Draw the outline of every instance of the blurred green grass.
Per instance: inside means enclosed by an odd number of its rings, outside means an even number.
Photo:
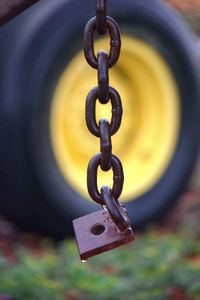
[[[52,246],[44,246],[45,254],[39,257],[34,256],[24,249],[20,249],[16,250],[16,263],[10,263],[2,257],[0,260],[0,292],[9,294],[17,300],[34,300],[38,299],[43,300],[81,299],[94,300],[103,299],[115,300],[120,299],[127,300],[131,299],[138,300],[192,299],[196,300],[200,300],[200,241],[192,237],[187,237],[183,234],[175,235],[171,233],[165,234],[160,234],[155,231],[151,231],[146,234],[137,237],[135,242],[128,246],[124,246],[89,259],[86,263],[80,263],[77,247],[75,241],[71,240],[64,242],[56,249]],[[174,298],[173,293],[182,295],[181,298]]]

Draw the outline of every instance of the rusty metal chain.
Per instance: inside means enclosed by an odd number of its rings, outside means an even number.
[[[122,105],[120,96],[116,90],[113,87],[109,86],[109,69],[113,67],[117,62],[119,58],[121,47],[121,41],[119,29],[117,23],[111,18],[107,16],[107,0],[96,0],[96,17],[91,18],[85,26],[84,35],[84,51],[85,57],[88,63],[92,68],[97,69],[98,75],[98,86],[94,87],[89,93],[86,100],[86,110],[85,114],[87,127],[92,134],[100,138],[100,153],[94,156],[89,163],[87,173],[87,184],[90,197],[97,203],[105,206],[116,225],[121,230],[125,230],[130,226],[124,206],[118,202],[118,199],[122,193],[124,178],[122,165],[118,157],[112,154],[112,147],[111,138],[118,130],[121,124],[122,114]],[[110,51],[109,56],[105,50],[99,51],[96,58],[94,50],[94,34],[96,30],[98,34],[103,35],[108,31],[110,36]],[[100,193],[98,190],[97,183],[97,173],[99,165],[103,171],[107,171],[113,168],[113,185],[112,189],[107,186],[103,186]],[[112,116],[110,125],[108,119],[101,119],[98,125],[96,119],[96,103],[97,99],[104,105],[111,101],[112,107]]]

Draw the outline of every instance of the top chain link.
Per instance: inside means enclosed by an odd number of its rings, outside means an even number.
[[[123,187],[124,178],[122,165],[118,157],[112,154],[112,149],[111,136],[117,132],[121,124],[122,114],[123,113],[121,99],[118,93],[113,87],[109,86],[109,77],[108,70],[116,64],[119,58],[121,47],[121,41],[119,29],[117,23],[111,18],[107,16],[107,0],[96,0],[96,17],[91,18],[85,26],[84,35],[84,53],[87,61],[90,66],[98,70],[98,86],[93,88],[88,94],[86,102],[86,123],[88,128],[93,135],[100,138],[100,149],[101,153],[95,155],[90,161],[88,166],[87,177],[88,192],[92,199],[96,202],[107,207],[109,213],[113,220],[120,230],[126,230],[130,225],[126,216],[126,211],[122,204],[118,203],[118,198],[120,197]],[[101,35],[105,34],[108,30],[110,37],[110,51],[108,56],[106,51],[102,50],[98,52],[97,56],[95,55],[94,46],[94,35],[95,31]],[[103,171],[107,171],[113,168],[113,180],[114,180],[112,189],[104,185],[99,193],[97,186],[97,174],[99,165]],[[96,104],[97,98],[102,105],[111,102],[112,106],[112,114],[111,123],[106,119],[101,119],[98,126],[96,119]]]
[[[84,36],[84,49],[85,57],[87,61],[90,66],[96,69],[98,69],[98,60],[96,56],[95,57],[94,46],[94,33],[97,27],[97,18],[93,16],[88,22],[85,27]],[[111,46],[109,55],[108,60],[108,68],[110,68],[114,66],[117,62],[119,58],[121,47],[121,41],[119,29],[117,23],[111,18],[107,16],[106,19],[106,27],[109,31],[110,37],[110,44]]]
[[[106,20],[107,12],[107,0],[96,0],[96,28],[98,33],[101,34],[105,34],[107,30]]]

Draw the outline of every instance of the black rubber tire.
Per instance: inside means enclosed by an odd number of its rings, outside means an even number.
[[[60,172],[53,154],[50,140],[49,125],[49,112],[52,94],[58,78],[71,59],[82,47],[82,38],[84,26],[89,18],[95,14],[94,0],[82,1],[44,0],[39,3],[1,29],[0,88],[1,109],[0,114],[1,125],[0,130],[0,189],[1,193],[0,208],[2,214],[22,228],[31,231],[36,231],[62,239],[67,234],[71,233],[72,227],[71,220],[98,209],[97,205],[86,201],[65,181]],[[200,125],[199,118],[199,90],[198,51],[194,36],[185,25],[179,16],[166,6],[155,0],[109,0],[109,15],[116,19],[120,26],[122,32],[127,32],[147,41],[157,49],[168,63],[174,73],[179,89],[181,101],[181,129],[178,143],[174,156],[162,178],[147,193],[127,204],[130,220],[137,226],[143,225],[166,212],[175,201],[183,189],[192,171],[198,153]]]

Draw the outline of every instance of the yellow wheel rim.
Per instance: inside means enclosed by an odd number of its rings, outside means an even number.
[[[124,111],[121,128],[112,138],[113,148],[113,153],[119,157],[123,164],[125,179],[122,200],[127,201],[132,200],[148,191],[162,176],[170,162],[174,153],[179,133],[180,115],[180,100],[175,79],[169,66],[155,49],[143,41],[124,35],[122,39],[122,50],[119,62],[114,68],[110,69],[110,85],[116,88],[121,96]],[[53,96],[50,117],[50,131],[53,150],[60,170],[67,182],[79,193],[89,199],[86,184],[86,172],[88,163],[92,156],[100,151],[100,141],[88,131],[85,121],[85,100],[88,93],[97,83],[97,71],[88,66],[81,51],[74,57],[62,74],[58,82]],[[102,117],[110,119],[111,115],[111,104],[102,105],[97,102],[97,121]],[[104,184],[112,186],[112,171],[106,172],[99,170],[98,179],[99,188]],[[108,38],[95,41],[96,50],[105,49],[109,44]]]

